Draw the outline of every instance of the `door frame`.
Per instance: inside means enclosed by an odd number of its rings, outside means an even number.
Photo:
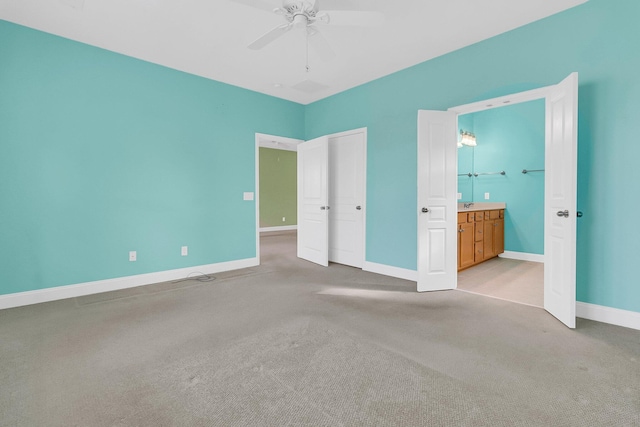
[[[261,133],[255,133],[255,196],[256,234],[256,259],[259,266],[261,262],[260,251],[260,192],[259,179],[260,175],[259,148],[261,147],[293,151],[297,151],[297,145],[306,141],[304,140]],[[363,224],[362,222],[363,232],[362,253],[363,265],[361,269],[365,270],[366,262],[366,246],[367,230],[366,226],[367,214],[367,162],[368,130],[367,126],[354,129],[325,135],[329,138],[345,136],[357,133],[363,133],[364,139],[364,143],[363,154],[364,158],[363,171],[363,199],[362,203],[363,209]]]
[[[290,151],[297,151],[297,145],[305,141],[297,139],[260,133],[255,133],[255,211],[256,221],[255,225],[256,229],[256,258],[258,266],[261,262],[260,255],[260,186],[260,161],[259,148],[262,147]]]

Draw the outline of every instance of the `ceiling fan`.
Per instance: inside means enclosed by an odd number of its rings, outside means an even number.
[[[382,24],[385,16],[380,12],[372,11],[337,10],[320,10],[319,5],[319,0],[283,0],[281,7],[273,8],[273,5],[264,0],[231,0],[231,1],[267,11],[280,15],[286,20],[285,24],[277,26],[248,45],[249,49],[259,50],[276,40],[292,29],[297,28],[304,29],[308,44],[316,51],[322,60],[328,60],[334,57],[335,53],[321,33],[316,24],[336,26],[374,26]]]

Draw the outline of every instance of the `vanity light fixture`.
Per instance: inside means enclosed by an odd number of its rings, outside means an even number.
[[[467,131],[461,130],[460,132],[461,138],[459,142],[458,143],[458,147],[465,145],[473,147],[477,146],[476,138],[475,134],[472,133]]]

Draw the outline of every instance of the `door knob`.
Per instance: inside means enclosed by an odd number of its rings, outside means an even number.
[[[362,209],[361,206],[357,205],[359,206],[356,206],[356,210],[361,210]]]
[[[424,207],[423,207],[421,211],[424,213],[425,213],[429,212],[428,208]]]
[[[567,210],[563,210],[565,211],[559,211],[557,212],[557,216],[562,217],[568,218],[569,216],[569,211]]]

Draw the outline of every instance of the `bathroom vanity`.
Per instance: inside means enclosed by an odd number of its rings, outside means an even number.
[[[462,270],[497,256],[504,251],[504,221],[505,203],[458,203],[458,271]]]

